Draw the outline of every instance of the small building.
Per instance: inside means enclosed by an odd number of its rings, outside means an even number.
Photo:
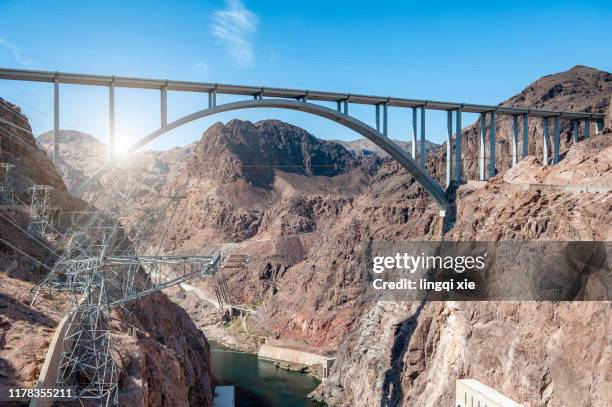
[[[514,401],[492,388],[477,380],[471,379],[460,379],[456,381],[456,398],[455,407],[523,407],[522,405]]]

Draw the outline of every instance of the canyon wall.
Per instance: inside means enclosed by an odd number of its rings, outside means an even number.
[[[112,350],[119,369],[119,399],[121,405],[191,405],[212,406],[214,380],[210,359],[209,347],[205,337],[195,326],[184,310],[175,305],[163,294],[155,294],[127,307],[129,312],[114,310],[111,316],[113,329]],[[69,306],[67,298],[41,301],[30,307],[30,289],[43,278],[62,248],[52,240],[37,242],[27,235],[28,207],[19,206],[0,206],[0,276],[0,384],[20,387],[34,387],[55,327]],[[18,107],[0,99],[0,125],[1,149],[0,161],[14,164],[14,177],[11,183],[18,199],[29,203],[27,188],[35,184],[51,185],[54,189],[51,196],[51,207],[55,212],[92,209],[87,203],[71,196],[66,186],[43,150],[37,147],[27,120]],[[137,327],[136,337],[127,335],[127,327]]]
[[[338,354],[331,375],[316,392],[316,398],[341,406],[451,405],[455,378],[476,378],[528,406],[608,405],[611,397],[606,385],[610,380],[610,303],[413,302],[373,303],[363,295],[368,282],[362,272],[369,262],[373,241],[439,240],[444,229],[444,240],[610,240],[610,195],[523,188],[525,183],[585,184],[610,185],[610,135],[601,135],[574,145],[566,122],[562,122],[562,162],[557,166],[541,169],[541,120],[529,121],[529,152],[531,156],[509,171],[512,118],[499,115],[496,125],[498,159],[496,166],[498,175],[484,185],[470,183],[450,192],[457,207],[444,226],[435,204],[405,170],[388,158],[363,152],[363,146],[346,146],[318,140],[297,127],[276,121],[218,123],[206,131],[176,178],[161,185],[158,196],[168,197],[179,190],[184,196],[177,208],[165,237],[156,241],[166,253],[242,254],[251,260],[241,267],[225,268],[219,274],[227,283],[232,301],[258,309],[249,321],[254,332],[286,343]],[[542,78],[502,104],[524,107],[601,112],[609,110],[612,74],[578,65],[570,70]],[[463,129],[463,165],[465,179],[477,179],[480,124],[478,120]],[[427,156],[428,171],[443,183],[445,146]],[[145,196],[141,205],[156,205],[152,195]],[[194,319],[203,310],[188,308]],[[210,283],[193,283],[210,290]]]

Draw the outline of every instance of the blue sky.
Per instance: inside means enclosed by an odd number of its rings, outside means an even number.
[[[566,70],[578,63],[612,71],[612,45],[607,25],[612,19],[611,1],[541,1],[473,2],[399,1],[256,1],[252,0],[186,1],[103,1],[0,0],[0,66],[17,68],[299,88],[489,104],[499,103],[543,75]],[[320,138],[353,139],[358,136],[336,124],[298,112],[251,110],[230,113],[202,120],[176,130],[152,144],[151,148],[166,148],[195,141],[211,123],[236,118],[254,120],[277,118],[303,127]],[[108,137],[106,88],[63,85],[61,89],[61,127],[80,130],[104,139]],[[117,131],[121,145],[128,145],[159,126],[159,92],[120,89],[116,91]],[[52,128],[52,85],[0,81],[0,96],[19,104],[30,119],[36,134]],[[169,120],[205,107],[206,94],[176,94],[169,94]],[[390,108],[390,136],[406,140],[410,135],[410,111]],[[431,141],[442,141],[446,132],[445,113],[428,113],[427,136]],[[373,119],[373,108],[354,106],[350,112],[370,123]],[[476,117],[465,114],[463,121],[465,125]]]

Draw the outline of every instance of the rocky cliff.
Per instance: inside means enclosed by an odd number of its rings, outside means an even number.
[[[320,141],[294,126],[274,121],[254,123],[236,121],[214,125],[203,135],[185,169],[162,189],[164,196],[179,191],[185,194],[161,243],[166,252],[240,254],[250,258],[249,263],[223,269],[219,275],[226,280],[232,301],[258,309],[249,320],[250,331],[291,346],[338,353],[331,377],[318,388],[316,396],[336,406],[452,405],[455,378],[476,378],[529,406],[609,405],[612,397],[606,386],[610,379],[610,303],[486,302],[372,303],[363,296],[366,282],[360,270],[367,264],[373,240],[438,240],[443,229],[436,206],[419,185],[396,163],[389,159],[352,153],[335,143]],[[548,183],[574,185],[596,182],[603,186],[610,181],[610,134],[572,145],[566,123],[562,127],[564,161],[557,166],[541,169],[541,121],[531,121],[529,152],[533,155],[510,171],[511,118],[498,116],[496,131],[498,139],[497,176],[486,185],[470,184],[459,186],[454,198],[457,205],[455,223],[446,224],[444,240],[610,240],[610,194],[572,193],[558,189],[524,188],[525,184]],[[542,78],[503,104],[527,107],[597,111],[609,109],[610,73],[579,66],[568,71]],[[466,179],[477,178],[479,121],[463,129],[463,166]],[[444,175],[444,147],[427,157],[428,170],[440,181]],[[200,320],[202,309],[186,304],[192,317]]]
[[[612,92],[612,73],[578,65],[567,71],[545,76],[532,83],[519,93],[504,101],[499,105],[517,107],[604,113],[609,109]],[[480,118],[463,129],[462,156],[464,179],[478,179],[480,133],[481,129]],[[511,116],[497,115],[495,128],[496,140],[496,173],[502,173],[512,166],[512,146],[513,120]],[[528,154],[542,161],[543,156],[543,120],[531,118],[528,122]],[[571,124],[566,120],[560,120],[560,153],[562,156],[573,143]],[[444,175],[446,148],[441,148],[437,151],[436,172]],[[518,145],[519,159],[522,151],[522,119],[519,117],[519,134]],[[485,166],[488,175],[489,161],[488,146],[485,154]],[[550,136],[550,145],[552,147],[553,121],[549,118]],[[490,118],[487,114],[486,124],[488,145],[490,126]],[[590,135],[595,134],[595,124],[591,122]],[[580,124],[580,133],[584,133],[584,123]],[[453,147],[453,160],[456,154]],[[552,157],[551,150],[548,157]]]
[[[492,302],[377,303],[365,312],[340,348],[332,376],[317,391],[318,396],[336,405],[350,406],[360,400],[366,405],[449,405],[453,403],[455,378],[476,378],[527,406],[608,405],[612,399],[608,384],[610,375],[610,304],[606,302]],[[522,184],[504,182],[503,178],[496,178],[486,185],[470,184],[461,186],[457,192],[457,222],[444,239],[453,240],[611,240],[612,202],[610,194],[578,193],[541,189],[525,190]],[[532,168],[527,164],[515,167],[505,175],[512,180],[529,175],[530,184],[545,179],[547,174],[560,172],[577,184],[593,179],[605,180],[611,188],[612,133],[569,148],[568,157],[574,158],[552,169]],[[601,146],[601,150],[590,149],[594,145]]]
[[[277,166],[266,183],[248,183],[249,175],[210,177],[208,170],[189,174],[187,199],[169,236],[169,250],[199,248],[203,242],[234,243],[224,249],[252,256],[253,261],[245,268],[224,271],[235,302],[260,305],[253,323],[282,342],[299,342],[321,350],[340,348],[331,376],[317,391],[318,397],[336,405],[446,405],[452,402],[455,378],[474,377],[527,405],[565,405],[565,400],[585,400],[586,405],[606,405],[611,396],[605,388],[609,350],[609,303],[429,303],[422,305],[410,303],[372,304],[363,298],[363,276],[355,273],[366,261],[369,240],[426,240],[439,238],[440,226],[436,207],[422,190],[396,163],[388,160],[374,166],[361,163],[356,170],[367,176],[365,185],[343,191],[326,189],[321,186],[338,185],[334,178],[354,173],[356,169],[320,179],[308,173],[288,174]],[[554,190],[524,190],[523,185],[513,185],[509,179],[530,178],[535,183],[559,173],[568,183],[609,182],[608,135],[572,146],[565,131],[567,161],[554,168],[541,170],[534,156],[507,174],[508,183],[498,177],[485,186],[470,183],[457,190],[457,221],[444,238],[459,240],[581,239],[586,240],[609,239],[609,195],[577,194]],[[599,111],[607,107],[610,74],[578,66],[567,72],[543,78],[516,97],[522,106]],[[464,129],[464,156],[477,157],[478,122]],[[444,147],[428,159],[428,166],[437,179],[443,176]],[[502,117],[497,121],[499,146],[508,142],[511,122]],[[504,174],[509,166],[504,148],[498,148],[502,157],[497,171]],[[536,127],[542,124],[532,123],[530,152],[537,152]],[[205,155],[188,168],[212,168]],[[238,155],[230,154],[233,168],[246,169]],[[466,164],[466,175],[476,177],[476,159],[471,166]],[[590,361],[582,365],[576,361],[585,358]],[[222,133],[234,138],[234,130]],[[559,89],[550,96],[549,88]],[[510,336],[513,341],[499,341]]]
[[[156,294],[129,307],[129,312],[115,311],[113,317],[113,353],[118,363],[120,378],[119,398],[122,405],[191,405],[212,406],[212,390],[214,383],[207,341],[184,311],[169,301],[164,294]],[[53,239],[37,241],[27,235],[28,213],[27,206],[0,206],[0,333],[0,384],[21,387],[34,387],[49,343],[57,324],[69,306],[65,299],[45,301],[30,307],[30,288],[42,279],[62,248]],[[64,211],[89,209],[88,204],[69,195],[66,186],[43,150],[37,147],[26,118],[15,105],[0,99],[0,132],[2,144],[0,162],[9,162],[15,165],[11,186],[20,200],[29,202],[27,188],[35,184],[46,184],[54,187],[51,198],[51,209]],[[137,336],[126,335],[127,327],[137,327]]]

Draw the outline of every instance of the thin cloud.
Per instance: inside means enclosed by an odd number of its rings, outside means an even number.
[[[203,60],[197,59],[194,63],[194,68],[198,73],[203,74],[207,74],[208,72],[208,66]]]
[[[219,40],[225,47],[230,56],[237,62],[246,65],[252,64],[254,59],[253,50],[253,44],[250,37],[257,29],[258,19],[254,13],[246,8],[240,0],[226,0],[226,8],[215,12],[213,16],[213,21],[211,27],[211,34]]]
[[[32,60],[25,56],[21,51],[19,47],[12,43],[0,37],[0,46],[8,50],[12,55],[15,60],[22,65],[27,67],[32,64]]]

